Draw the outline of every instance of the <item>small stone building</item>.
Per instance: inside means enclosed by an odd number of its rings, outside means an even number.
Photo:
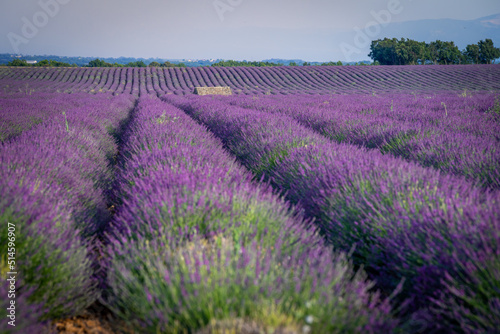
[[[194,92],[194,94],[199,95],[232,95],[232,91],[230,87],[228,86],[221,86],[219,87],[195,87]]]

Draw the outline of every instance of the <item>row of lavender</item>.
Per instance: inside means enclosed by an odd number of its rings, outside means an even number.
[[[134,199],[147,199],[152,186],[157,186],[155,195],[167,194],[166,198],[148,207],[125,200],[116,221],[115,247],[109,250],[114,257],[109,281],[114,291],[112,305],[129,319],[137,320],[139,325],[197,328],[212,320],[238,315],[252,318],[256,326],[277,326],[296,327],[309,322],[310,328],[328,331],[333,328],[373,331],[394,327],[386,302],[371,310],[378,302],[377,296],[368,294],[369,284],[359,272],[356,277],[344,255],[333,255],[300,221],[283,202],[266,188],[251,183],[249,175],[225,154],[208,134],[186,137],[186,133],[198,133],[201,129],[193,121],[174,138],[173,147],[188,137],[189,143],[174,155],[167,150],[165,159],[174,157],[188,164],[180,180],[177,173],[170,175],[156,174],[156,179],[143,184],[144,174],[127,174],[134,165],[127,159],[122,188],[126,197],[135,198],[125,185],[141,183],[144,192]],[[3,187],[2,219],[17,225],[23,232],[17,239],[19,270],[25,276],[18,283],[18,300],[22,305],[24,325],[53,318],[77,313],[93,302],[97,296],[95,274],[90,261],[95,245],[90,239],[106,229],[105,191],[111,180],[107,161],[117,152],[110,134],[127,115],[126,110],[130,105],[130,99],[105,96],[55,96],[44,101],[44,107],[64,114],[42,117],[42,123],[2,144]],[[150,314],[138,313],[130,301],[143,297],[144,307],[151,303],[151,295],[138,288],[143,277],[149,277],[149,271],[139,272],[136,281],[128,282],[129,276],[122,277],[123,267],[130,268],[139,255],[131,256],[128,240],[118,236],[125,232],[129,239],[137,240],[141,230],[147,234],[137,245],[153,243],[165,251],[163,242],[168,242],[172,262],[184,260],[185,254],[177,252],[185,248],[195,252],[193,257],[212,251],[212,261],[189,267],[189,259],[173,267],[172,272],[190,276],[196,268],[207,271],[196,282],[213,281],[214,291],[196,285],[187,297],[198,301],[199,291],[210,291],[208,298],[215,298],[220,302],[207,311],[191,310],[198,305],[193,302],[186,312],[194,312],[190,318],[176,318],[183,304],[164,314],[170,316],[155,323]],[[163,124],[178,120],[180,115],[167,114],[162,103],[149,105],[143,101],[157,116],[154,120],[159,126],[157,134],[147,127],[135,141],[161,145],[165,136],[174,136],[175,130]],[[158,297],[149,308],[164,310],[170,306],[161,296],[168,280],[163,279],[151,284]],[[231,289],[224,292],[228,298],[242,290],[229,309],[227,299],[221,299],[219,288],[232,279]],[[122,153],[129,158],[139,153],[130,133],[127,146]],[[186,161],[187,151],[197,140],[207,144],[192,152],[190,160]],[[146,156],[151,162],[138,161],[140,169],[157,164],[156,156]],[[158,235],[152,223],[159,220],[168,228]],[[173,293],[179,293],[186,284],[185,277],[181,275]],[[213,168],[204,169],[207,155],[218,162]],[[165,189],[177,186],[184,187],[179,201],[179,192],[164,193]],[[203,189],[199,181],[212,173],[216,174]],[[228,262],[235,268],[216,279],[212,276],[224,271]],[[158,210],[159,206],[168,210],[154,211],[155,216],[141,215],[142,210]],[[159,256],[156,249],[147,260],[166,261]],[[184,206],[189,212],[174,212],[178,219],[172,219],[170,210],[177,210]],[[203,171],[193,175],[190,169],[195,162]],[[37,331],[41,329],[18,326],[17,331]],[[35,94],[31,98],[40,102],[47,96]],[[244,309],[239,309],[243,301],[254,301]],[[136,284],[131,296],[124,288]],[[331,312],[339,312],[339,318],[331,318]],[[165,183],[156,183],[163,175]],[[172,225],[178,229],[178,233],[172,233]],[[228,183],[219,183],[223,176]],[[151,132],[159,138],[148,137]],[[286,233],[279,232],[287,225]],[[293,316],[283,317],[293,311]]]
[[[352,332],[375,333],[392,331],[397,323],[391,316],[388,302],[369,292],[372,287],[362,272],[355,273],[345,254],[332,252],[310,226],[267,186],[252,181],[252,175],[225,152],[220,141],[180,110],[163,102],[154,96],[140,98],[129,128],[126,132],[116,194],[118,209],[109,235],[108,285],[105,302],[117,315],[142,332],[199,333],[255,331],[294,333],[341,333]]]
[[[0,87],[7,92],[23,90],[73,92],[82,91],[95,93],[104,92],[135,94],[155,94],[174,93],[180,95],[192,92],[195,86],[230,86],[235,93],[252,94],[286,94],[309,93],[320,94],[382,91],[387,92],[396,90],[405,91],[468,90],[500,90],[500,67],[495,65],[466,66],[408,66],[390,67],[386,66],[370,67],[289,67],[255,68],[239,67],[235,68],[215,67],[193,68],[52,68],[0,68]]]
[[[57,119],[64,122],[64,117],[63,112],[72,107],[73,104],[82,104],[89,98],[87,94],[76,94],[70,99],[61,98],[60,94],[46,93],[39,93],[30,95],[22,93],[5,95],[0,98],[0,142],[5,142],[11,140],[23,132],[49,119]]]
[[[0,333],[40,333],[43,321],[76,314],[95,302],[98,296],[97,284],[99,275],[95,270],[95,239],[104,228],[103,223],[109,221],[106,196],[113,177],[109,164],[117,149],[112,132],[118,128],[132,106],[132,101],[128,95],[112,99],[106,95],[92,96],[87,94],[67,96],[56,94],[35,95],[24,98],[30,101],[23,101],[19,98],[2,101],[2,113],[15,113],[21,121],[33,117],[40,120],[39,124],[21,125],[21,129],[7,140],[0,144],[0,218],[2,229],[0,236],[2,284],[0,288],[2,309],[6,311],[8,300],[7,296],[6,273],[12,270],[18,273],[14,284],[16,292],[16,327],[7,325],[8,318],[3,316],[0,322]],[[7,228],[9,224],[15,226],[15,244],[9,246]],[[17,105],[29,105],[35,101],[44,106],[34,109],[24,108],[16,109]],[[7,254],[13,254],[16,260],[13,270],[7,262]],[[14,252],[7,252],[7,247],[14,248]]]
[[[180,107],[206,126],[221,139],[226,147],[258,178],[264,176],[291,201],[301,206],[309,218],[314,218],[324,237],[338,249],[348,251],[355,245],[353,256],[356,264],[364,266],[380,288],[389,293],[404,279],[403,292],[400,297],[409,308],[401,310],[408,320],[406,331],[432,331],[493,332],[500,327],[500,267],[498,263],[500,234],[500,194],[479,188],[462,178],[441,173],[376,151],[345,144],[335,143],[300,124],[289,116],[231,106],[217,99],[200,97],[177,97],[169,95],[163,99]]]
[[[376,96],[348,95],[325,97],[297,96],[289,97],[263,97],[255,98],[245,97],[223,98],[230,104],[268,112],[285,114],[295,119],[304,125],[339,143],[343,142],[376,149],[418,163],[423,166],[435,168],[447,173],[465,176],[474,181],[478,181],[482,186],[496,189],[500,189],[500,95],[481,93],[468,93],[460,94],[449,92],[429,95],[391,94]]]

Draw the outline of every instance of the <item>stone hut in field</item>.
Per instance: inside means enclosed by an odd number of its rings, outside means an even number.
[[[228,86],[220,86],[218,87],[195,87],[194,92],[194,94],[199,95],[232,95],[232,91],[230,87]]]

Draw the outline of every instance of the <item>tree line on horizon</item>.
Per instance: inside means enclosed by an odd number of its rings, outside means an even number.
[[[79,67],[75,64],[69,64],[69,63],[52,60],[49,60],[45,59],[33,64],[29,64],[26,60],[19,59],[15,59],[7,63],[7,66],[24,66],[45,67]]]
[[[185,63],[181,63],[175,64],[167,61],[162,64],[154,61],[148,64],[141,60],[140,61],[130,62],[126,64],[110,63],[100,59],[96,59],[89,62],[88,65],[81,67],[149,67],[186,67]],[[79,67],[75,64],[71,64],[63,62],[52,60],[43,60],[33,64],[29,64],[26,60],[20,59],[15,59],[7,63],[7,66],[23,66],[46,67]]]
[[[453,41],[442,41],[438,40],[428,43],[403,38],[399,39],[393,38],[385,38],[376,40],[371,43],[369,56],[376,64],[385,65],[416,65],[437,64],[441,65],[458,64],[491,64],[495,59],[500,58],[500,49],[495,47],[491,39],[482,40],[475,44],[470,44],[462,51],[455,45]]]
[[[500,58],[500,48],[496,48],[491,39],[482,40],[475,44],[470,44],[462,51],[451,41],[442,41],[438,40],[428,43],[402,38],[385,38],[372,41],[370,47],[370,51],[368,55],[373,61],[372,65],[418,65],[437,64],[441,65],[460,64],[490,64],[496,59]],[[141,60],[130,62],[126,64],[110,63],[100,59],[95,59],[81,67],[188,67],[183,63],[172,63],[167,61],[162,64],[155,61],[148,64]],[[291,61],[288,65],[266,61],[246,61],[224,60],[210,65],[217,67],[234,67],[238,66],[251,67],[297,66],[297,62]],[[15,59],[8,62],[6,66],[31,66],[54,67],[77,67],[77,65],[53,60],[42,60],[34,64],[29,64],[26,60]],[[350,64],[344,64],[340,61],[335,62],[331,61],[322,63],[314,63],[304,62],[301,66],[341,66]],[[370,65],[365,62],[359,62],[354,65]]]
[[[286,65],[282,63],[277,63],[266,61],[244,61],[228,60],[224,60],[213,64],[210,66],[217,67],[264,67],[287,66],[300,66],[296,62],[292,61]],[[336,62],[329,61],[331,62],[320,63],[319,66],[341,66],[344,64],[340,61]],[[311,63],[307,62],[303,62],[302,66],[316,66]]]
[[[167,61],[162,64],[155,61],[148,64],[141,60],[127,63],[127,64],[110,63],[100,59],[91,60],[87,65],[81,67],[168,67],[188,67],[183,63],[172,63]],[[287,66],[280,63],[257,61],[247,61],[225,60],[213,64],[210,66],[221,67],[234,67],[238,66],[251,67],[260,67],[283,66]],[[7,63],[7,66],[39,66],[62,67],[79,67],[75,64],[71,64],[63,62],[51,60],[43,60],[34,64],[30,64],[25,60],[19,59],[15,59]],[[335,62],[331,61],[329,62],[321,63],[320,66],[341,66],[344,64],[340,61]],[[305,61],[301,66],[313,66],[314,64]],[[288,64],[288,66],[298,66],[300,65],[293,61]],[[355,65],[368,65],[360,62]]]
[[[149,67],[186,67],[185,63],[181,63],[175,64],[168,61],[167,61],[162,64],[158,63],[159,62],[154,61],[148,64],[141,60],[133,62],[130,62],[126,64],[120,64],[116,63],[112,64],[99,59],[95,59],[95,60],[90,61],[87,67]]]

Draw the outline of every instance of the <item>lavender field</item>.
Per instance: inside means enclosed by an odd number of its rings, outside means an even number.
[[[8,317],[0,319],[0,333],[49,333],[55,320],[75,317],[97,304],[104,305],[125,333],[496,333],[500,327],[500,71],[499,65],[469,65],[465,66],[384,66],[233,68],[0,68],[0,233],[2,282],[11,269],[8,264],[8,226],[15,225],[16,292],[17,324],[14,331],[7,327]],[[194,87],[231,86],[233,96],[199,96],[192,94]],[[0,286],[2,296],[8,294],[6,282]]]
[[[182,68],[50,68],[46,67],[30,68],[0,67],[0,80],[2,80],[4,93],[11,91],[63,92],[67,93],[80,92],[105,92],[117,94],[173,94],[180,95],[191,94],[195,87],[230,86],[236,94],[256,95],[260,94],[275,95],[368,93],[421,92],[435,93],[439,91],[492,91],[500,89],[500,71],[496,65],[474,65],[466,66],[452,65],[443,67],[431,65],[422,67],[416,66],[317,66],[295,67],[291,66],[275,67],[204,67]]]

